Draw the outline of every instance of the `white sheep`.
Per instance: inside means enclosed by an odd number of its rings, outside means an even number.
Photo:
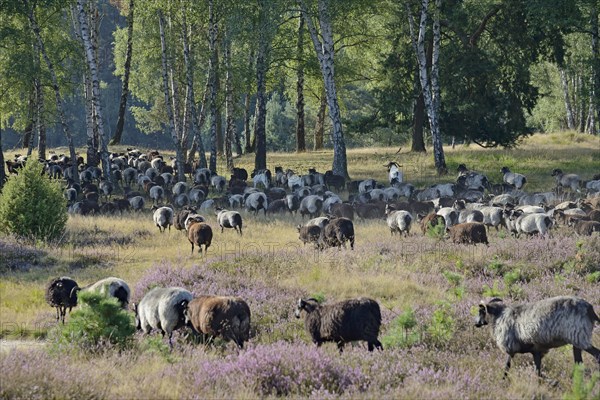
[[[80,291],[95,292],[112,297],[115,297],[120,303],[123,309],[127,309],[130,299],[131,291],[127,283],[122,279],[114,277],[107,277],[81,289]]]
[[[410,229],[411,225],[413,219],[411,215],[408,211],[400,210],[396,211],[391,211],[388,213],[387,222],[389,228],[392,236],[397,232],[398,234],[403,233],[408,237],[410,233]]]
[[[217,220],[221,229],[221,233],[223,233],[224,228],[232,228],[236,230],[242,236],[242,218],[239,212],[235,211],[231,211],[223,209],[217,209]]]
[[[503,181],[507,184],[512,186],[519,190],[528,182],[525,176],[521,174],[511,172],[508,167],[502,167],[501,171],[503,175]]]
[[[160,331],[164,337],[165,333],[168,337],[169,345],[172,350],[172,335],[173,331],[185,326],[185,318],[184,311],[193,297],[191,293],[183,288],[177,287],[162,288],[156,287],[146,293],[138,305],[134,303],[133,306],[136,318],[136,325],[138,330],[143,330],[147,335],[154,329]]]
[[[165,232],[168,226],[170,232],[170,228],[173,224],[174,210],[170,207],[162,207],[158,208],[155,206],[153,206],[154,213],[153,218],[155,224],[159,229],[160,232]]]

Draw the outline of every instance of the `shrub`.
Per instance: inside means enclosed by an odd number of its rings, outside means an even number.
[[[449,304],[444,302],[440,302],[437,309],[433,313],[432,319],[427,329],[430,338],[434,346],[443,346],[449,342],[454,335],[455,325],[455,321],[451,314],[451,310]]]
[[[407,307],[404,312],[390,322],[386,335],[382,339],[382,343],[385,348],[390,347],[409,347],[417,344],[420,340],[420,333],[412,330],[417,324],[417,322],[414,311],[411,307]]]
[[[131,344],[135,329],[133,318],[131,314],[121,308],[120,304],[116,298],[92,292],[79,292],[78,299],[81,307],[72,314],[67,324],[58,327],[55,336],[57,349],[73,345],[87,351],[92,350],[99,350],[105,345],[115,345],[122,350]]]
[[[574,367],[572,385],[570,392],[565,393],[563,397],[564,400],[580,400],[597,398],[600,393],[600,388],[596,387],[600,380],[600,373],[596,372],[593,373],[588,381],[585,380],[585,366],[582,364],[576,364]]]
[[[67,222],[66,201],[63,197],[61,188],[57,182],[52,182],[43,172],[43,166],[36,161],[26,162],[25,167],[20,170],[19,175],[9,178],[0,195],[0,230],[22,237],[47,241],[58,238],[64,231]]]
[[[428,228],[426,232],[426,236],[433,239],[440,240],[444,239],[446,232],[446,228],[445,224],[438,224],[434,226],[430,223],[429,222],[428,227]]]

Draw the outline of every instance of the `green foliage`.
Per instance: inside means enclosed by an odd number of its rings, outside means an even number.
[[[57,349],[68,348],[72,346],[88,351],[101,349],[103,345],[113,345],[121,349],[126,348],[131,345],[135,329],[133,315],[122,308],[120,304],[116,298],[93,292],[79,292],[78,297],[80,308],[72,313],[66,324],[58,326],[55,335],[55,345]]]
[[[483,290],[483,295],[489,297],[501,297],[506,293],[498,287],[498,281],[494,280],[493,286],[491,287],[487,285],[484,285]]]
[[[444,224],[438,224],[434,226],[430,223],[429,223],[427,228],[426,235],[430,238],[438,240],[442,240],[445,236],[446,232],[446,228]]]
[[[453,317],[449,303],[445,302],[440,302],[437,309],[433,314],[431,322],[427,328],[427,332],[433,344],[437,346],[443,346],[451,340],[454,335],[455,327],[455,321]]]
[[[585,375],[585,366],[582,364],[575,364],[574,366],[571,390],[565,393],[562,400],[583,400],[587,399],[598,398],[598,388],[596,388],[597,384],[600,383],[600,372],[593,372],[590,378],[586,382]]]
[[[520,269],[515,269],[506,273],[503,278],[506,286],[506,291],[513,296],[521,294],[521,289],[515,286],[515,284],[523,279],[522,274]]]
[[[311,296],[310,297],[314,299],[319,303],[321,304],[325,302],[326,298],[325,294],[321,292],[320,293],[316,293]]]
[[[497,256],[494,256],[494,257],[486,269],[489,271],[494,273],[494,274],[502,276],[503,275],[505,271],[505,267],[504,263],[501,262]]]
[[[590,283],[600,283],[600,271],[597,271],[586,275],[586,281]]]
[[[465,292],[465,288],[461,285],[464,279],[463,275],[450,271],[443,271],[442,273],[452,287],[449,292],[457,299],[462,299]]]
[[[63,196],[61,188],[57,182],[52,182],[43,172],[43,166],[36,161],[29,161],[17,176],[11,177],[5,185],[0,196],[0,230],[21,237],[47,241],[55,239],[63,234],[68,217],[66,210],[66,201]]]
[[[390,322],[386,334],[382,339],[382,343],[385,348],[390,347],[398,347],[403,348],[412,346],[420,342],[421,336],[419,332],[413,330],[417,324],[417,322],[414,311],[411,307],[407,307],[404,312]]]

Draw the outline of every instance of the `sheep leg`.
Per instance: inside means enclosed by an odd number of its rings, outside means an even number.
[[[587,349],[584,349],[584,352],[585,351],[594,357],[596,357],[595,358],[599,365],[600,367],[600,350],[597,348],[593,346],[592,346]]]
[[[512,357],[514,357],[510,354],[509,354],[505,365],[505,369],[503,379],[506,379],[509,370],[511,366]]]
[[[221,232],[222,234],[224,229],[222,225],[221,227]]]
[[[193,256],[194,249],[194,245],[192,242],[191,247],[191,255]]]
[[[536,370],[538,377],[542,377],[541,368],[542,353],[538,352],[533,352],[532,354],[534,359],[534,363],[536,368]]]
[[[60,316],[59,307],[56,307],[56,321],[58,322],[60,320]]]
[[[574,346],[573,345],[573,350],[574,362],[578,364],[580,364],[583,362],[582,355],[582,351],[581,349]]]
[[[345,343],[343,341],[339,341],[338,343],[337,341],[337,346],[340,353],[344,352],[343,351],[343,350]]]

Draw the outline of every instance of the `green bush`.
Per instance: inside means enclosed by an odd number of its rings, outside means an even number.
[[[18,175],[10,178],[5,185],[0,196],[0,230],[22,237],[39,240],[49,241],[58,238],[64,231],[67,222],[66,201],[63,196],[61,188],[57,182],[52,182],[43,172],[43,166],[38,162],[33,160],[26,163],[25,167],[20,170]]]
[[[563,395],[563,400],[573,400],[598,399],[598,395],[599,391],[596,387],[600,381],[600,373],[594,371],[588,381],[585,380],[585,366],[582,364],[575,364],[573,372],[573,377],[571,390]]]
[[[394,347],[399,347],[403,348],[412,346],[420,342],[421,336],[419,332],[412,330],[416,327],[417,322],[414,311],[411,307],[407,307],[404,312],[392,320],[389,325],[386,334],[382,339],[383,348]]]
[[[455,321],[452,315],[451,309],[448,303],[444,302],[440,302],[437,309],[434,312],[430,323],[427,329],[431,342],[436,346],[444,346],[451,340],[454,335],[455,327]]]
[[[446,232],[446,228],[445,224],[439,224],[435,225],[435,226],[430,223],[429,222],[428,227],[426,232],[426,236],[433,239],[440,240],[444,239]]]
[[[114,345],[121,349],[125,348],[131,345],[135,329],[133,315],[122,308],[120,304],[116,298],[93,292],[79,292],[78,299],[79,309],[72,313],[67,323],[58,327],[54,333],[55,343],[59,349],[63,347],[69,348],[73,345],[87,351],[99,350],[105,345]]]

